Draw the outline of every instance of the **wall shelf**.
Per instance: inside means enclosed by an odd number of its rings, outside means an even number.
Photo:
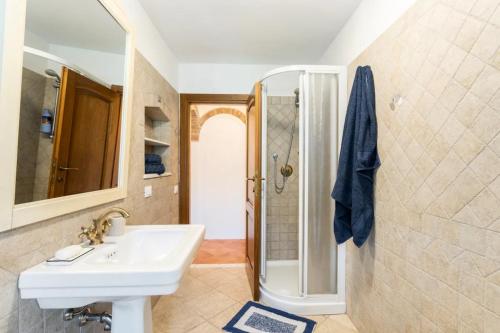
[[[166,170],[163,174],[144,174],[144,179],[153,179],[171,176],[172,174],[168,172],[169,168],[168,162],[169,158],[169,150],[171,137],[171,126],[170,119],[168,115],[169,108],[168,108],[164,98],[158,94],[148,93],[143,96],[144,100],[144,150],[145,154],[155,154],[159,155]]]
[[[154,121],[167,122],[171,121],[170,120],[161,107],[157,106],[146,106],[145,109],[145,113],[146,117],[147,117]]]
[[[144,179],[153,179],[158,178],[167,177],[172,175],[172,173],[168,172],[166,172],[162,174],[144,174]]]
[[[169,143],[162,141],[146,137],[143,139],[145,140],[145,144],[150,146],[161,147],[169,147],[170,145]]]

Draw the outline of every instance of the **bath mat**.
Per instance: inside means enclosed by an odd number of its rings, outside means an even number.
[[[233,333],[312,333],[316,322],[312,320],[292,314],[273,308],[249,301],[242,308],[222,330]]]

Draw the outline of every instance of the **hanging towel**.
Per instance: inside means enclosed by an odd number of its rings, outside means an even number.
[[[375,107],[375,93],[373,76],[370,66],[358,67],[352,89],[346,116],[342,141],[337,179],[331,196],[335,200],[334,233],[338,244],[343,243],[352,237],[356,246],[361,247],[369,236],[374,220],[374,181],[376,170],[381,165],[377,150],[377,125]]]

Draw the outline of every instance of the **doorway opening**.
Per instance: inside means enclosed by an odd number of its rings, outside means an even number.
[[[180,168],[181,172],[180,183],[180,215],[181,223],[190,224],[202,224],[206,227],[205,238],[194,264],[241,264],[245,262],[245,212],[246,130],[247,95],[231,95],[181,94],[180,141]]]

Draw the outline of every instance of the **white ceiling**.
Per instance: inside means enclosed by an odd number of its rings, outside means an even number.
[[[124,54],[125,50],[125,39],[126,35],[123,29],[97,0],[27,0],[27,10],[26,29],[45,40],[49,44],[57,44],[72,47],[82,48],[114,53]]]
[[[310,63],[318,60],[356,8],[361,0],[165,0],[140,0],[144,8],[162,35],[165,41],[181,62],[200,62],[254,64],[289,64]]]

